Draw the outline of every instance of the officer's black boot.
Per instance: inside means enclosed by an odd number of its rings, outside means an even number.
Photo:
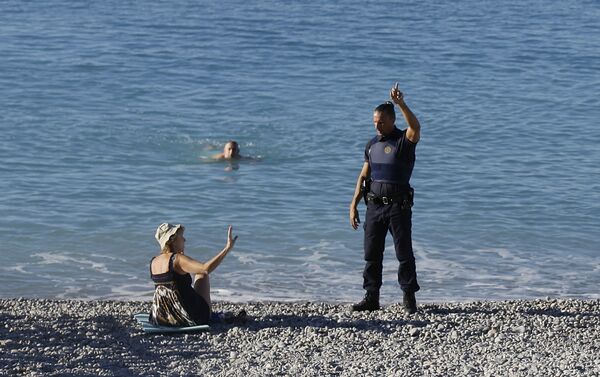
[[[379,302],[379,291],[371,292],[367,291],[362,301],[356,304],[352,305],[352,311],[358,311],[356,312],[365,311],[372,311],[380,309]]]
[[[404,292],[403,300],[403,304],[405,313],[410,314],[414,314],[417,310],[417,306],[416,302],[415,293],[413,292]]]

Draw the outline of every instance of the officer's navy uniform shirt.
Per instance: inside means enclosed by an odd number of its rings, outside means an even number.
[[[396,127],[391,134],[386,136],[376,136],[368,142],[365,148],[365,161],[369,163],[371,174],[371,181],[370,191],[377,196],[388,196],[405,192],[410,188],[409,184],[415,161],[415,152],[416,144],[410,141],[406,136],[406,130],[400,130]]]

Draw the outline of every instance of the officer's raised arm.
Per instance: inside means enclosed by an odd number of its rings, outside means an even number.
[[[412,142],[416,144],[420,139],[420,131],[421,127],[419,121],[409,108],[404,101],[403,94],[399,89],[397,82],[390,92],[390,96],[393,102],[399,106],[405,119],[408,126],[406,133],[406,137]]]
[[[360,220],[358,211],[357,207],[361,197],[361,189],[364,181],[369,177],[370,171],[369,163],[365,162],[358,177],[356,185],[354,194],[350,206],[350,222],[352,227],[356,230],[360,224]]]

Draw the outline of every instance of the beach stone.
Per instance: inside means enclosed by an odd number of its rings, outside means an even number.
[[[294,303],[215,304],[217,310],[237,311],[244,307],[253,319],[245,326],[211,326],[211,332],[194,334],[149,336],[136,327],[131,314],[148,310],[147,304],[128,302],[106,302],[99,306],[92,302],[85,303],[93,309],[101,306],[104,310],[86,310],[89,314],[76,313],[76,306],[61,301],[43,301],[47,312],[35,309],[42,305],[36,300],[27,300],[27,305],[11,305],[15,300],[0,299],[0,314],[9,311],[14,318],[14,334],[4,330],[4,337],[14,341],[6,343],[0,369],[0,375],[31,375],[34,371],[46,375],[97,375],[145,375],[229,375],[246,377],[264,375],[358,375],[365,376],[396,375],[399,370],[408,375],[475,375],[588,375],[598,374],[594,356],[600,351],[596,340],[600,335],[600,318],[581,314],[580,329],[575,315],[558,315],[557,325],[543,300],[530,301],[431,304],[419,314],[419,321],[404,321],[397,305],[370,315],[345,314],[346,305]],[[560,303],[560,313],[600,313],[600,300],[566,300]],[[571,338],[576,347],[572,349],[565,348],[563,337]],[[115,323],[103,327],[108,310]],[[52,366],[39,358],[41,352],[54,361]],[[57,315],[69,319],[55,329]],[[90,321],[97,321],[98,332],[91,331]],[[86,332],[97,338],[86,345]],[[29,372],[15,370],[18,365],[30,368]],[[31,312],[30,323],[25,318],[23,310]],[[344,322],[340,326],[334,319],[336,315]],[[28,329],[36,325],[35,337]],[[527,336],[519,336],[521,326]],[[483,361],[494,367],[483,368]],[[469,308],[480,312],[468,313]],[[320,312],[321,318],[313,319]]]
[[[522,334],[526,332],[526,327],[524,326],[517,326],[519,327],[515,327],[514,330],[516,332]]]

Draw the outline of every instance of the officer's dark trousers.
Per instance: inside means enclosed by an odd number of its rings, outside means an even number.
[[[366,262],[363,274],[364,281],[363,288],[367,291],[372,292],[379,291],[382,284],[383,255],[385,246],[385,239],[389,230],[392,234],[397,258],[399,262],[398,275],[398,281],[402,290],[406,292],[417,292],[420,288],[418,284],[411,238],[412,212],[410,208],[402,209],[402,203],[380,204],[369,201],[364,226],[364,258]]]

